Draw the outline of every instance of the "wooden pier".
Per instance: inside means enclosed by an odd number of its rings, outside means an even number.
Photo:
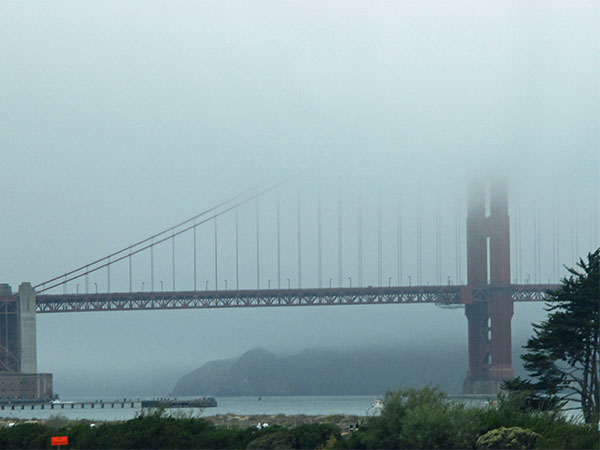
[[[51,410],[78,409],[131,409],[154,408],[195,408],[216,407],[217,405],[215,398],[207,398],[203,399],[181,400],[174,399],[138,400],[127,399],[123,400],[105,401],[99,400],[95,401],[73,402],[68,401],[62,402],[58,401],[46,402],[18,402],[0,403],[0,411],[5,410],[43,410],[47,409]]]
[[[0,411],[5,410],[41,410],[48,409],[52,410],[59,409],[113,409],[117,408],[121,409],[130,408],[141,408],[142,401],[138,400],[137,401],[129,400],[127,401],[113,401],[109,402],[97,401],[75,402],[26,403],[8,403],[0,404]]]

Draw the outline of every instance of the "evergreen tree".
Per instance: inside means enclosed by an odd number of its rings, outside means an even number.
[[[600,248],[587,255],[587,261],[580,259],[577,265],[581,270],[568,268],[570,275],[562,279],[560,288],[549,292],[546,308],[549,313],[548,319],[538,324],[534,324],[534,334],[524,347],[527,352],[521,356],[530,378],[525,380],[518,378],[505,383],[504,388],[509,391],[509,396],[523,399],[525,406],[537,409],[564,408],[568,401],[573,401],[582,411],[585,422],[590,423],[600,417],[600,386],[599,382],[600,362],[600,280],[599,276]]]

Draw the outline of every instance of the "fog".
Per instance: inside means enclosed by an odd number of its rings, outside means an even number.
[[[466,187],[471,176],[505,176],[510,188],[512,280],[516,282],[556,282],[578,258],[599,245],[600,114],[599,7],[592,2],[380,2],[98,2],[3,2],[0,6],[0,149],[2,157],[0,243],[0,280],[16,288],[21,281],[40,283],[152,235],[265,181],[287,180],[279,189],[259,198],[259,275],[256,269],[256,202],[239,207],[239,286],[244,288],[288,286],[298,285],[297,212],[300,198],[302,287],[318,287],[318,216],[321,202],[321,285],[389,285],[466,283],[465,235]],[[257,345],[283,354],[320,345],[337,348],[439,344],[439,351],[467,347],[464,309],[449,310],[430,305],[392,305],[56,314],[38,315],[38,370],[55,373],[55,387],[65,394],[75,382],[106,386],[142,372],[154,380],[142,389],[152,393],[169,392],[177,377],[211,359],[234,357]],[[235,286],[234,216],[232,211],[218,218],[218,287]],[[198,288],[214,288],[214,223],[198,226]],[[176,239],[176,289],[190,289],[194,286],[192,234]],[[524,340],[531,332],[531,322],[544,318],[543,304],[516,304],[513,322],[514,341]],[[172,289],[172,247],[170,243],[155,248],[155,289]],[[135,257],[133,290],[149,289],[148,255]],[[111,291],[129,290],[126,265],[112,271]],[[281,261],[277,271],[276,234],[276,198],[280,197]],[[362,222],[362,278],[358,265],[359,211]],[[342,269],[339,273],[338,218],[342,218]],[[105,292],[106,272],[89,279]],[[417,261],[417,233],[422,233],[422,259]],[[83,287],[69,284],[69,293]]]

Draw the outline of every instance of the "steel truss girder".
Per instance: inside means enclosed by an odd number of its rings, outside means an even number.
[[[36,299],[36,312],[41,313],[107,311],[221,308],[252,307],[300,306],[353,305],[434,303],[441,305],[456,305],[478,301],[485,301],[509,291],[514,302],[545,301],[547,290],[557,288],[557,285],[508,285],[506,286],[487,286],[480,288],[472,288],[468,286],[377,287],[312,289],[246,290],[194,291],[143,293],[145,292],[95,294],[38,295]]]

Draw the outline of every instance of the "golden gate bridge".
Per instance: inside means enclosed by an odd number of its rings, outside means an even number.
[[[286,212],[282,213],[282,192],[290,183],[277,181],[254,187],[169,228],[119,250],[38,284],[22,283],[15,295],[8,285],[0,285],[0,375],[36,374],[35,314],[70,312],[222,308],[398,304],[434,303],[441,306],[464,305],[468,326],[468,364],[464,394],[497,392],[502,381],[513,376],[511,348],[511,322],[514,302],[544,301],[547,291],[558,287],[555,283],[541,283],[538,267],[541,241],[535,237],[535,283],[523,282],[521,256],[513,258],[518,272],[511,282],[511,248],[508,191],[505,180],[491,180],[488,191],[483,180],[470,183],[467,196],[466,237],[467,282],[461,283],[461,219],[458,208],[455,221],[456,267],[455,283],[442,277],[442,218],[440,200],[436,202],[435,219],[436,284],[424,286],[422,276],[423,256],[421,212],[417,207],[415,244],[417,267],[414,286],[411,276],[404,277],[402,271],[402,215],[398,207],[394,221],[384,220],[381,196],[376,203],[376,232],[364,229],[362,199],[358,198],[355,218],[351,225],[342,212],[343,206],[339,190],[334,207],[324,208],[320,186],[316,206],[316,234],[310,238],[316,246],[316,260],[308,263],[316,274],[316,286],[303,286],[303,272],[307,263],[303,250],[306,244],[302,223],[305,217],[300,190],[291,193]],[[264,223],[260,205],[267,200],[274,203],[269,240],[274,244],[275,275],[265,283],[261,273],[261,249],[265,246],[260,230]],[[364,236],[376,235],[377,283],[365,285]],[[207,280],[199,266],[199,258],[206,263],[206,252],[199,252],[197,231],[212,227],[212,280]],[[170,245],[171,287],[156,278],[157,255],[154,249]],[[396,253],[395,276],[384,277],[384,226],[395,228],[396,241],[385,249]],[[188,236],[183,251],[191,254],[191,263],[185,266],[187,289],[178,289],[178,256],[184,236]],[[220,277],[225,258],[221,255],[223,239],[218,227],[229,225],[227,244],[230,248],[227,258],[231,279]],[[353,227],[355,265],[350,272],[343,255],[349,252],[342,237]],[[337,261],[337,281],[332,276],[324,283],[323,256]],[[255,258],[242,262],[241,242],[243,238],[254,241]],[[294,284],[291,277],[282,277],[283,254],[295,258]],[[333,236],[323,234],[324,215],[334,216],[337,227]],[[240,275],[242,271],[255,271],[255,287],[242,286]],[[559,260],[557,237],[553,237],[553,271]],[[253,222],[255,234],[248,239],[247,233],[241,233],[241,227]],[[521,253],[521,227],[517,231],[512,247]],[[295,240],[295,256],[288,242],[286,250],[282,251],[282,239]],[[120,283],[118,290],[110,282],[118,271]],[[137,266],[145,266],[140,286]],[[294,264],[285,259],[286,276]],[[292,229],[281,229],[284,216]],[[98,289],[99,275],[105,276],[105,282]],[[533,224],[539,230],[539,214]]]

